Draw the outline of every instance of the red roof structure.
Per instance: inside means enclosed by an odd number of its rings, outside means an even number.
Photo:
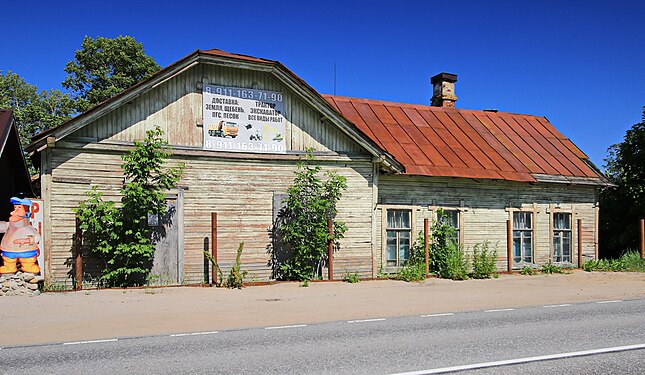
[[[596,168],[589,162],[588,157],[567,138],[554,128],[545,117],[489,111],[467,110],[455,108],[405,104],[365,99],[324,95],[322,96],[365,134],[405,166],[405,174],[427,176],[456,177],[483,179],[497,179],[527,182],[537,182],[536,176],[546,175],[600,182],[604,180]]]

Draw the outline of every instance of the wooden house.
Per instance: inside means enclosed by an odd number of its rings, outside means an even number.
[[[33,196],[31,181],[21,145],[18,130],[11,110],[7,109],[0,109],[0,174],[3,182],[0,186],[0,220],[6,221],[14,207],[9,198],[14,196],[31,197]]]
[[[210,275],[202,253],[212,245],[211,213],[217,212],[217,243],[219,263],[225,269],[232,264],[240,241],[245,243],[241,267],[249,271],[248,281],[268,281],[274,276],[271,262],[272,230],[276,211],[306,149],[313,149],[317,161],[325,170],[333,170],[347,178],[348,187],[339,204],[338,218],[349,227],[333,260],[336,279],[349,272],[368,277],[398,269],[408,255],[411,243],[423,226],[423,218],[435,219],[438,208],[446,210],[466,252],[484,240],[499,246],[499,267],[505,268],[507,237],[512,239],[516,257],[513,267],[553,262],[574,263],[578,242],[585,260],[597,257],[598,189],[607,182],[584,154],[543,117],[453,108],[455,75],[443,74],[434,77],[434,106],[413,105],[321,95],[279,62],[215,50],[197,50],[126,91],[61,125],[37,136],[30,147],[41,167],[41,189],[46,211],[45,274],[54,283],[68,283],[75,227],[73,210],[94,185],[108,197],[116,200],[123,180],[120,156],[149,130],[159,125],[172,149],[172,163],[185,163],[185,172],[177,190],[168,192],[168,204],[176,209],[167,240],[158,246],[157,253],[166,265],[154,270],[166,283],[202,283]],[[509,237],[508,220],[513,224]]]

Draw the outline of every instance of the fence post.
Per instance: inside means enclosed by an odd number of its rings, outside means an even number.
[[[82,248],[82,233],[81,226],[80,217],[76,216],[76,227],[74,243],[75,243],[75,282],[74,289],[78,291],[78,290],[82,290],[83,274]]]
[[[578,268],[582,268],[582,219],[577,219],[577,223],[578,243]]]
[[[641,259],[645,259],[645,219],[641,219]]]
[[[217,213],[212,211],[211,216],[211,235],[212,249],[211,253],[212,257],[217,265],[218,260],[217,258],[218,250],[217,245],[218,247],[217,238]],[[217,268],[214,263],[212,266],[212,285],[216,285],[218,281]]]
[[[425,217],[424,222],[424,241],[425,263],[425,273],[426,277],[428,276],[429,272],[429,245],[428,241],[429,237],[429,219]]]
[[[333,228],[333,223],[332,218],[327,218],[329,238],[328,243],[328,280],[333,280],[333,233],[334,235]]]
[[[512,272],[513,266],[513,258],[512,249],[513,245],[512,236],[513,235],[512,230],[512,224],[511,220],[507,220],[507,270],[509,273]]]

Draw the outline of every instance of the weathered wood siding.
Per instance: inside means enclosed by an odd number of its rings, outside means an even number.
[[[533,249],[534,263],[543,264],[552,260],[551,211],[572,213],[572,262],[577,265],[577,236],[582,235],[583,249],[583,260],[595,259],[597,246],[596,229],[597,222],[596,193],[594,187],[570,186],[551,184],[533,184],[483,180],[479,182],[469,179],[399,176],[379,176],[378,202],[376,214],[377,236],[377,262],[383,265],[385,253],[383,219],[384,211],[389,207],[405,208],[413,210],[413,238],[423,230],[423,218],[436,219],[436,208],[459,209],[461,213],[462,243],[467,254],[471,254],[475,245],[487,240],[493,248],[497,245],[498,253],[498,269],[506,270],[506,221],[511,219],[511,210],[534,211]],[[576,219],[582,219],[582,233],[577,232]]]
[[[329,151],[343,153],[368,154],[359,145],[344,134],[336,126],[321,120],[321,115],[313,108],[302,101],[268,73],[211,65],[198,65],[157,86],[152,90],[74,133],[72,137],[87,138],[91,140],[131,142],[145,137],[145,131],[154,128],[157,124],[165,133],[170,145],[201,148],[203,144],[202,111],[202,95],[197,83],[213,84],[284,92],[285,98],[285,111],[284,115],[287,120],[287,150],[301,150],[312,148],[317,151]]]
[[[272,226],[273,194],[285,191],[292,182],[298,157],[288,154],[311,148],[321,153],[321,163],[347,178],[349,187],[339,205],[338,219],[346,222],[348,229],[335,260],[336,277],[340,278],[346,272],[358,272],[365,277],[372,276],[372,213],[375,197],[373,193],[373,165],[369,154],[334,125],[322,122],[320,114],[308,104],[302,102],[268,73],[208,65],[197,65],[105,115],[58,142],[42,154],[42,191],[50,215],[47,223],[48,241],[45,245],[48,254],[46,266],[52,282],[71,284],[71,261],[75,225],[73,209],[87,197],[83,194],[96,185],[106,198],[118,201],[123,179],[120,156],[137,140],[144,139],[146,131],[158,125],[164,131],[168,141],[174,148],[173,162],[186,163],[185,174],[179,184],[183,188],[184,226],[183,231],[184,257],[184,282],[201,284],[206,276],[203,252],[211,243],[211,212],[218,212],[218,235],[219,263],[225,271],[232,265],[239,242],[245,243],[242,259],[243,269],[249,270],[249,280],[269,280],[271,273],[268,250],[271,243],[270,232]],[[284,92],[285,98],[285,116],[287,120],[287,155],[245,154],[230,155],[202,150],[202,102],[199,82]],[[97,265],[89,263],[90,270]]]
[[[203,157],[190,157],[177,152],[171,163],[185,163],[185,174],[179,184],[185,189],[183,196],[184,218],[184,280],[188,283],[200,283],[204,281],[205,270],[203,252],[206,244],[211,245],[211,212],[218,212],[218,250],[220,266],[226,271],[233,263],[239,243],[245,243],[241,267],[249,271],[248,280],[265,281],[271,278],[271,269],[269,265],[274,193],[284,192],[292,182],[296,169],[296,160],[237,160]],[[52,169],[51,188],[48,196],[50,203],[51,239],[48,245],[50,268],[53,282],[71,282],[69,276],[75,226],[73,209],[85,198],[84,194],[93,186],[97,186],[106,199],[118,200],[123,177],[120,167],[120,152],[55,148],[51,150]],[[359,161],[321,162],[324,170],[333,170],[346,177],[349,187],[338,206],[338,218],[347,224],[348,230],[335,257],[335,274],[339,279],[345,272],[358,272],[364,277],[371,277],[371,214],[374,203],[372,197],[372,162],[364,159]]]

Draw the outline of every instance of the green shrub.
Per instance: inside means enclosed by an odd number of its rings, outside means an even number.
[[[442,220],[444,214],[442,210],[437,210],[438,220],[433,220],[428,240],[429,264],[429,271],[439,277],[456,280],[463,280],[468,279],[469,263],[460,247],[455,241],[455,237],[456,231],[446,220]],[[424,235],[421,231],[411,248],[411,254],[405,265],[401,268],[397,274],[397,279],[408,281],[420,281],[425,279],[425,258]]]
[[[473,278],[478,279],[491,278],[496,272],[496,268],[497,248],[490,252],[488,240],[475,245],[473,252],[472,270],[471,275]]]
[[[618,260],[621,266],[621,271],[634,272],[645,272],[645,260],[643,260],[638,252],[631,250],[624,252]]]
[[[204,250],[204,254],[211,263],[218,273],[220,282],[216,283],[216,286],[223,286],[229,288],[236,289],[234,288],[241,289],[244,285],[244,279],[247,275],[248,271],[244,270],[243,272],[241,269],[241,254],[243,250],[244,243],[240,243],[237,252],[235,261],[230,271],[226,280],[223,280],[223,274],[220,267],[211,254]]]
[[[522,275],[526,275],[530,276],[533,275],[533,268],[532,268],[529,266],[523,266],[521,270],[520,269],[520,274]]]
[[[157,126],[156,129],[147,131],[144,141],[134,141],[134,148],[121,157],[124,162],[121,166],[125,177],[121,192],[121,203],[118,207],[113,201],[103,201],[102,194],[95,186],[87,193],[88,199],[80,203],[74,211],[79,219],[84,241],[92,254],[102,263],[100,285],[124,287],[144,284],[151,269],[155,252],[154,230],[148,223],[148,218],[151,214],[162,218],[167,212],[166,199],[166,191],[175,187],[182,175],[184,166],[180,165],[175,168],[166,168],[166,161],[170,158],[169,147],[163,136],[163,131]]]
[[[409,282],[416,281],[421,281],[425,280],[426,276],[425,269],[425,261],[421,262],[412,262],[408,261],[405,266],[401,268],[397,274],[397,279]]]
[[[583,263],[583,270],[589,272],[597,271],[604,272],[645,272],[645,260],[641,259],[640,255],[637,251],[629,250],[624,252],[619,259],[610,259],[588,260]]]
[[[349,283],[356,283],[360,282],[360,278],[358,273],[352,273],[346,272],[343,277],[343,281]]]
[[[287,190],[286,206],[279,214],[281,222],[279,228],[285,243],[290,250],[288,257],[279,267],[279,278],[288,280],[307,281],[321,277],[324,265],[328,263],[328,244],[331,239],[335,250],[339,250],[340,242],[347,228],[344,223],[335,219],[337,212],[337,204],[341,197],[343,191],[347,189],[346,178],[331,171],[325,172],[321,178],[321,166],[314,164],[315,160],[311,149],[308,149],[305,160],[298,163],[298,169],[292,184]],[[328,218],[333,218],[333,232],[330,236],[328,228]]]
[[[559,274],[563,273],[563,271],[561,267],[557,265],[550,262],[546,264],[544,264],[541,268],[541,272],[545,274]]]
[[[467,280],[469,277],[469,272],[468,259],[464,255],[463,251],[455,244],[452,244],[447,254],[446,264],[445,269],[441,270],[439,275],[443,278],[448,278],[454,280]]]
[[[597,271],[597,261],[595,260],[588,260],[584,262],[582,266],[582,269],[587,272]]]

